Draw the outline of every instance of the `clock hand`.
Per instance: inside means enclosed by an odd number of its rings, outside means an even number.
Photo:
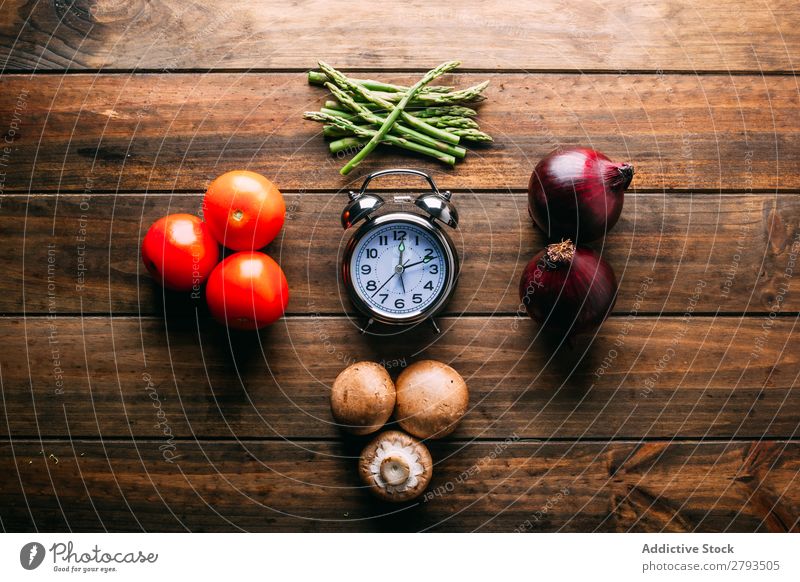
[[[404,270],[409,265],[403,265],[401,261],[396,267],[392,275],[375,291],[371,297],[373,297],[385,287],[398,273],[401,277],[401,285],[402,283],[402,274]],[[401,242],[400,248],[401,256],[405,249],[404,243]],[[405,289],[403,284],[403,291],[405,294]],[[429,262],[424,260],[420,262]]]
[[[430,257],[417,262],[404,264],[402,268],[407,269],[409,268],[420,264],[427,263],[436,258],[437,257]]]
[[[397,276],[397,272],[395,271],[379,288],[375,291],[371,297],[375,297],[375,295],[379,292],[393,279],[396,274]]]
[[[396,271],[399,270],[399,278],[403,294],[406,293],[404,284],[403,271],[404,268],[403,263],[403,256],[405,249],[404,242],[401,241],[399,248],[399,261],[398,265],[399,269],[396,268]]]

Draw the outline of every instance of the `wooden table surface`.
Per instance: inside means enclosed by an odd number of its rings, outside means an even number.
[[[784,531],[800,529],[800,355],[798,348],[800,222],[800,10],[793,0],[530,2],[461,0],[454,4],[349,2],[346,7],[325,1],[208,3],[182,0],[5,0],[0,9],[0,256],[5,272],[0,284],[0,526],[7,531]],[[370,170],[407,165],[432,172],[441,186],[452,189],[463,220],[456,239],[464,260],[463,276],[437,336],[426,331],[377,340],[362,335],[337,283],[337,260],[346,236],[337,224],[345,196]],[[261,172],[279,185],[288,203],[287,227],[266,251],[283,265],[293,293],[287,317],[259,334],[232,335],[211,322],[202,301],[163,293],[142,270],[138,246],[150,222],[169,212],[198,212],[205,186],[218,174],[243,167]],[[517,281],[524,265],[544,243],[527,216],[526,182],[537,160],[557,146],[588,145],[637,167],[620,223],[597,245],[622,282],[615,312],[597,335],[555,352],[518,313]],[[324,90],[307,85],[304,72],[320,59],[362,75],[407,83],[435,64],[454,57],[463,61],[463,71],[445,79],[458,86],[491,79],[479,120],[497,140],[451,170],[421,159],[381,150],[345,179],[315,125],[300,118],[327,98]],[[431,490],[419,503],[388,507],[372,500],[357,480],[356,459],[365,440],[342,436],[328,409],[330,384],[346,363],[361,359],[386,361],[391,373],[422,357],[448,361],[468,379],[471,409],[454,435],[430,445],[436,462]],[[385,189],[409,186],[388,180]]]

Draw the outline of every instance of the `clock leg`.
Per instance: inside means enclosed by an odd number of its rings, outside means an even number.
[[[360,331],[362,335],[367,333],[368,329],[371,327],[374,322],[374,318],[369,318],[365,325],[361,327]]]

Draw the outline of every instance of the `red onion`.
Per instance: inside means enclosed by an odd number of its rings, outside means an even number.
[[[624,199],[624,193],[633,178],[634,170],[630,164],[613,162],[602,153],[586,148],[575,148],[567,150],[553,152],[539,162],[531,176],[528,187],[529,199],[529,212],[536,223],[549,239],[569,238],[578,242],[588,242],[601,237],[614,226],[620,216]]]
[[[569,337],[575,334],[596,329],[602,324],[614,306],[617,290],[617,282],[612,267],[594,250],[575,246],[569,239],[560,243],[550,244],[529,262],[520,281],[520,298],[530,317],[541,324],[544,329]]]

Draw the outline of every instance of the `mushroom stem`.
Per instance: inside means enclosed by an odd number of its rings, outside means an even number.
[[[387,456],[381,463],[380,470],[381,477],[386,484],[393,486],[398,486],[402,485],[408,481],[410,474],[410,468],[406,460],[402,457],[398,455]]]
[[[428,485],[431,479],[433,462],[430,453],[425,445],[417,439],[400,431],[390,430],[377,435],[362,451],[359,461],[359,473],[362,480],[376,496],[384,500],[394,502],[402,502],[419,497]]]

